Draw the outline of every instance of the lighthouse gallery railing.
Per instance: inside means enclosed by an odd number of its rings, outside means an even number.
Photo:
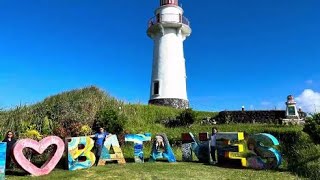
[[[180,23],[190,26],[190,23],[188,19],[180,14],[158,14],[158,15],[150,19],[148,23],[148,27],[150,27],[154,25],[162,22],[173,23]]]

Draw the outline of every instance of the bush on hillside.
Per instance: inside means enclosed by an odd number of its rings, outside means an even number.
[[[187,126],[193,124],[196,120],[196,113],[190,108],[191,109],[187,109],[181,112],[179,116],[176,118],[180,120],[182,126]]]
[[[47,98],[43,102],[28,106],[19,106],[13,109],[6,111],[0,110],[0,128],[1,134],[5,134],[6,131],[11,130],[16,132],[17,137],[27,129],[21,124],[34,125],[36,130],[45,135],[55,134],[64,137],[79,134],[74,131],[80,131],[79,127],[86,125],[92,127],[97,117],[97,113],[106,108],[113,108],[118,107],[123,104],[123,103],[110,96],[105,92],[96,87],[91,87],[83,88],[61,93]],[[84,134],[89,133],[86,129],[85,132],[80,134]]]
[[[307,133],[303,132],[292,132],[281,135],[280,142],[282,153],[287,162],[287,168],[292,172],[298,175],[313,179],[320,179],[320,173],[319,169],[320,165],[320,146],[314,144],[311,138]]]
[[[81,128],[80,133],[81,136],[88,136],[92,134],[92,128],[91,127],[87,125],[83,125]]]
[[[114,134],[118,134],[122,133],[123,129],[124,129],[124,125],[127,119],[127,117],[122,113],[118,110],[111,108],[105,108],[97,114],[96,119],[93,126],[93,129],[96,130],[100,127],[106,128],[105,129],[105,130]]]
[[[189,126],[193,124],[196,120],[196,113],[191,109],[185,109],[187,110],[183,110],[179,115],[174,118],[168,118],[164,120],[158,121],[155,122],[160,123],[166,126],[166,127],[173,128],[178,127]]]
[[[316,144],[320,144],[320,113],[318,114],[316,114],[311,117],[313,118],[308,119],[305,125],[303,130],[310,135],[313,140]]]
[[[288,158],[288,170],[289,170],[295,173],[300,176],[302,176],[313,179],[320,179],[320,170],[319,172],[320,164],[320,146],[315,144],[303,145],[301,146],[296,144],[296,145],[291,148],[293,148],[287,156]]]
[[[301,171],[305,172],[304,173],[300,175],[303,176],[307,177],[312,180],[319,180],[320,178],[320,160],[319,158],[315,160],[310,162],[306,163],[301,170]]]
[[[75,120],[66,120],[59,123],[57,123],[53,131],[54,135],[58,136],[62,138],[71,137],[77,137],[81,135],[81,128],[82,128],[84,124]]]
[[[47,135],[49,135],[53,133],[53,127],[54,129],[53,124],[53,123],[51,119],[50,120],[47,116],[43,119],[41,129],[42,134]]]
[[[96,87],[90,87],[62,93],[45,99],[42,103],[39,104],[40,108],[39,112],[36,114],[40,115],[43,114],[47,116],[55,122],[61,123],[66,120],[75,120],[83,124],[87,124],[92,125],[95,119],[96,114],[101,110],[108,101],[112,101],[114,99],[103,91]]]

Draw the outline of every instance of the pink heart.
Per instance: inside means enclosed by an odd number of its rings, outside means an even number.
[[[30,173],[31,175],[36,176],[40,176],[49,174],[55,167],[57,165],[61,158],[64,152],[65,146],[63,140],[56,136],[50,136],[43,139],[39,142],[36,141],[31,139],[24,139],[17,141],[13,148],[13,157],[16,162],[26,171]],[[43,164],[41,168],[39,168],[26,159],[23,153],[23,149],[26,148],[30,148],[37,152],[37,153],[41,154],[51,145],[55,145],[55,153],[51,155],[49,159]]]

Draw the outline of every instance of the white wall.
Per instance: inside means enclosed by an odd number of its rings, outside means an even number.
[[[169,6],[163,6],[159,8],[155,11],[155,15],[160,14],[183,14],[183,9],[181,7],[177,6],[167,5]]]
[[[183,48],[183,41],[184,37],[180,34],[177,34],[177,29],[173,28],[165,28],[164,35],[158,34],[154,39],[154,57],[152,78],[151,91],[151,95],[150,99],[161,98],[176,98],[183,99],[187,100],[186,83],[186,75],[185,62]],[[159,81],[160,87],[159,92],[159,96],[152,96],[153,90],[153,81]]]
[[[188,100],[187,96],[186,83],[186,72],[184,55],[183,42],[190,33],[185,34],[183,31],[179,31],[182,26],[175,26],[174,24],[180,25],[179,18],[179,14],[183,14],[183,10],[177,6],[163,6],[156,10],[155,14],[161,13],[162,17],[162,21],[177,22],[172,25],[168,24],[164,25],[160,25],[161,28],[153,33],[151,37],[154,39],[154,49],[152,78],[150,92],[150,99],[174,98]],[[159,81],[159,95],[153,95],[153,82]]]

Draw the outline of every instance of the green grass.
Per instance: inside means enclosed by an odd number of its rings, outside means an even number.
[[[57,170],[53,171],[50,175],[41,177],[34,177],[26,176],[22,177],[14,176],[5,176],[9,179],[60,179],[70,179],[68,180],[77,179],[220,179],[218,180],[228,179],[284,179],[288,180],[293,179],[298,179],[297,177],[287,172],[271,171],[260,171],[245,169],[235,169],[225,168],[209,165],[205,165],[198,163],[174,163],[158,162],[156,163],[146,163],[142,164],[128,163],[124,165],[111,164],[103,167],[94,167],[89,169],[70,172],[65,170]]]

